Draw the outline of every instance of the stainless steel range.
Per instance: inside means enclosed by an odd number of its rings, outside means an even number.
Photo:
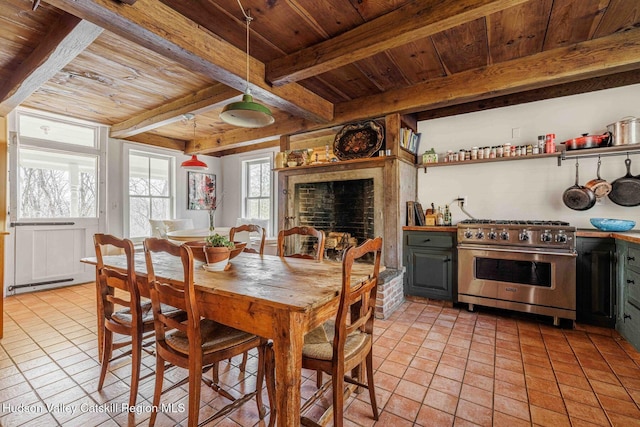
[[[520,221],[466,220],[458,223],[458,301],[468,303],[471,311],[475,305],[480,305],[553,316],[554,325],[559,325],[559,318],[576,319],[576,229],[563,221]]]

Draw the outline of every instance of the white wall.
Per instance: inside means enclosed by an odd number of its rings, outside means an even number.
[[[153,152],[176,157],[176,195],[175,218],[192,218],[195,228],[208,228],[208,211],[192,210],[187,210],[187,171],[180,168],[180,164],[191,157],[185,155],[178,151],[152,147],[148,145],[132,143],[128,141],[109,139],[107,150],[107,227],[105,232],[120,236],[124,235],[124,225],[123,221],[124,215],[125,186],[123,182],[124,170],[124,160],[125,144],[142,151]],[[215,157],[203,155],[198,155],[198,159],[206,163],[209,169],[205,173],[211,173],[216,175],[217,194],[219,198],[224,186],[224,179],[221,166],[221,160]],[[224,204],[216,214],[216,220],[224,213]]]
[[[587,211],[575,211],[565,207],[562,201],[562,193],[575,181],[575,160],[566,160],[558,168],[556,158],[535,159],[429,168],[426,174],[418,169],[418,199],[426,208],[432,203],[443,206],[459,196],[468,196],[467,209],[475,218],[500,219],[566,220],[576,227],[592,228],[588,218],[601,217],[631,219],[637,221],[640,229],[640,207],[620,207],[606,198]],[[606,126],[627,116],[640,117],[640,84],[618,88],[438,119],[419,122],[418,129],[422,134],[421,149],[435,148],[437,154],[450,150],[469,149],[473,146],[493,146],[509,142],[513,145],[523,145],[536,141],[537,135],[555,133],[557,143],[579,136],[584,133],[600,134],[606,131]],[[625,174],[624,156],[602,157],[601,177],[611,182]],[[597,159],[580,159],[580,183],[583,184],[596,177]],[[640,152],[631,156],[632,164],[631,170],[634,175],[640,174]],[[457,206],[452,206],[453,223],[466,218]],[[513,129],[519,129],[520,138],[512,138]]]

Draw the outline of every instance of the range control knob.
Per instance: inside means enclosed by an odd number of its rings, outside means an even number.
[[[530,239],[530,235],[528,231],[525,229],[526,230],[522,230],[519,234],[519,241],[527,241]]]
[[[541,235],[541,241],[544,242],[551,242],[552,240],[552,235],[550,231],[551,230],[544,230],[543,234],[542,232]]]
[[[468,239],[473,237],[473,233],[470,229],[466,229],[464,233],[464,237]]]
[[[497,238],[497,234],[495,230],[493,229],[492,228],[488,234],[488,238],[491,240],[496,240]]]
[[[476,234],[476,238],[479,239],[483,239],[484,237],[484,231],[482,229],[478,229],[477,233]]]
[[[555,242],[558,243],[567,243],[568,239],[568,236],[561,231],[555,237]]]
[[[500,234],[501,241],[502,240],[509,240],[509,234],[508,230],[504,229]]]

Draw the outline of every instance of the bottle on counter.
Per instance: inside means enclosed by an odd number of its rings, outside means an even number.
[[[444,224],[444,215],[440,206],[438,206],[436,216],[436,225],[441,226],[445,225]]]
[[[445,205],[445,208],[443,216],[444,225],[447,226],[451,226],[452,224],[451,214],[450,210],[449,205]]]

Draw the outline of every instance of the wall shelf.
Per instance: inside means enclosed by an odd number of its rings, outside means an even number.
[[[470,164],[487,163],[510,161],[527,160],[543,158],[557,157],[561,154],[557,153],[549,153],[547,154],[539,154],[522,156],[506,157],[483,159],[473,160],[469,160],[454,162],[445,162],[422,164],[417,165],[418,168],[424,168],[424,172],[426,173],[428,168],[436,167],[457,166],[461,166]]]
[[[499,162],[506,161],[528,160],[542,158],[557,158],[558,166],[562,166],[562,161],[572,159],[591,158],[640,154],[640,144],[634,145],[624,145],[618,146],[577,150],[562,150],[555,153],[538,154],[522,156],[494,158],[487,159],[469,160],[454,162],[444,162],[424,164],[419,164],[415,166],[418,168],[423,168],[426,174],[428,168],[436,167],[459,166],[470,164]]]

